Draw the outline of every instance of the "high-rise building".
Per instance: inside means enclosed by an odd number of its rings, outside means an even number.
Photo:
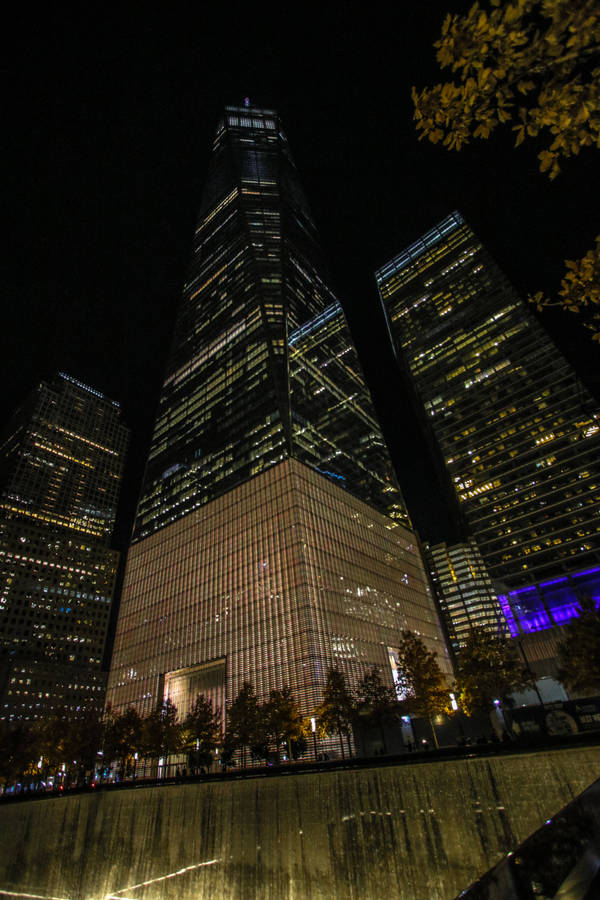
[[[472,628],[481,626],[493,634],[503,635],[509,631],[484,562],[475,541],[471,540],[449,546],[445,542],[424,546],[424,557],[452,646],[458,650]]]
[[[439,625],[417,545],[342,310],[331,286],[310,212],[277,113],[248,106],[227,107],[217,130],[196,231],[194,249],[172,343],[128,560],[109,682],[108,700],[117,708],[133,703],[143,712],[168,696],[176,701],[181,716],[198,691],[211,695],[222,709],[236,696],[244,680],[253,682],[260,697],[287,683],[306,712],[320,701],[328,666],[336,663],[355,684],[369,666],[378,665],[392,684],[391,656],[402,628],[415,628],[445,658]]]
[[[455,212],[375,273],[391,336],[408,383],[414,390],[450,476],[470,533],[476,540],[496,588],[513,590],[598,566],[600,559],[600,410],[575,373],[459,213]]]
[[[33,719],[51,714],[103,708],[106,683],[102,664],[119,553],[109,548],[129,433],[122,421],[118,404],[63,373],[49,383],[40,382],[10,422],[0,449],[0,719]]]

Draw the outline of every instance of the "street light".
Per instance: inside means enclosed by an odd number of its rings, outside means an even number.
[[[317,761],[317,753],[316,730],[316,717],[312,715],[310,719],[311,721],[311,728],[313,739],[314,749],[314,753],[315,761]]]

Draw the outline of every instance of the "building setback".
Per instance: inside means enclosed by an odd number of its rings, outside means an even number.
[[[33,719],[56,713],[60,714],[102,709],[106,684],[102,664],[119,553],[109,548],[129,433],[122,423],[118,404],[63,373],[49,383],[40,382],[10,422],[0,449],[1,482],[0,509],[0,719]]]
[[[477,542],[497,590],[512,590],[597,566],[600,561],[600,412],[584,386],[459,213],[455,212],[376,272],[377,283],[394,345],[408,384],[412,387],[452,482],[469,531]]]
[[[168,696],[176,702],[182,716],[198,692],[207,693],[224,710],[247,679],[254,683],[259,697],[288,684],[306,713],[320,701],[328,666],[335,664],[345,671],[352,685],[374,664],[392,684],[391,658],[402,628],[414,628],[446,660],[443,641],[419,551],[341,307],[332,290],[312,219],[277,113],[247,106],[227,107],[217,130],[195,236],[194,248],[171,347],[127,567],[107,696],[116,709],[133,703],[143,713]]]

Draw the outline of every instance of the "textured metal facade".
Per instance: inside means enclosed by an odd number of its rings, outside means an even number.
[[[286,460],[131,547],[108,689],[109,700],[116,708],[132,704],[148,712],[162,695],[165,675],[204,663],[225,659],[226,696],[229,701],[236,696],[244,680],[252,681],[260,698],[267,698],[271,689],[289,685],[306,713],[320,702],[328,665],[335,665],[344,671],[353,686],[373,664],[389,673],[388,648],[396,646],[401,629],[410,628],[421,635],[430,649],[438,652],[443,669],[449,667],[434,605],[414,534],[296,460]]]

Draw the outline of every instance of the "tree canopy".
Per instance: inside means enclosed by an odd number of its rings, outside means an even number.
[[[455,78],[419,91],[413,87],[414,116],[420,139],[425,137],[448,148],[459,150],[474,138],[487,139],[498,126],[512,124],[516,147],[526,140],[535,140],[543,145],[538,155],[540,170],[553,179],[559,174],[562,160],[578,155],[586,147],[600,148],[600,7],[596,0],[491,0],[491,9],[486,11],[476,2],[466,15],[448,14],[443,24],[441,38],[434,44],[440,69],[450,69]],[[593,331],[593,340],[600,340],[600,254],[600,239],[581,261],[566,261],[567,271],[555,300],[538,293],[529,299],[540,309],[557,305],[571,312],[590,311],[589,319],[584,324]]]
[[[559,678],[568,689],[579,692],[600,690],[600,611],[590,597],[581,599],[579,615],[560,630],[566,633],[566,638],[560,644],[558,657],[559,665]]]
[[[534,681],[532,675],[520,662],[516,648],[509,639],[497,636],[480,627],[471,629],[463,647],[457,653],[457,673],[456,686],[461,707],[469,715],[476,711],[486,711],[492,708],[496,699],[510,705],[510,696],[513,692],[533,686]]]
[[[561,283],[561,287],[558,293],[558,298],[547,298],[542,292],[538,292],[531,298],[531,302],[535,303],[539,311],[549,307],[560,307],[572,313],[579,313],[583,311],[587,312],[585,326],[593,331],[592,339],[600,343],[600,311],[596,312],[595,308],[600,306],[600,236],[597,236],[595,246],[580,260],[565,260],[567,272]]]
[[[259,706],[253,685],[245,680],[238,695],[232,703],[227,714],[227,724],[226,739],[227,755],[232,757],[236,749],[242,749],[242,765],[245,765],[245,752],[247,747],[253,747],[260,743],[258,733]]]
[[[182,747],[187,753],[191,764],[207,766],[212,762],[213,755],[221,739],[221,715],[220,710],[214,711],[210,700],[202,694],[198,694],[187,716],[182,725]]]
[[[476,2],[465,16],[449,14],[444,21],[441,38],[434,44],[441,70],[449,68],[459,80],[441,83],[420,92],[413,88],[416,126],[421,136],[458,150],[473,138],[487,138],[496,127],[513,121],[517,146],[529,137],[545,136],[547,147],[539,153],[541,171],[555,177],[560,170],[559,160],[578,154],[581,148],[591,146],[600,147],[600,8],[595,0],[491,0],[492,10],[486,11]]]
[[[277,762],[279,762],[281,745],[285,742],[288,747],[289,758],[292,758],[292,742],[300,740],[303,734],[303,720],[290,688],[285,685],[281,690],[275,689],[270,692],[269,700],[264,708],[266,729],[270,739],[274,746]]]
[[[385,726],[390,725],[397,721],[399,712],[399,707],[395,689],[383,683],[379,670],[374,666],[366,672],[357,687],[358,700],[357,705],[357,714],[358,720],[379,727],[384,752],[386,753]]]
[[[334,667],[329,667],[327,674],[326,684],[324,689],[323,700],[315,712],[320,730],[325,734],[339,734],[341,756],[344,757],[343,735],[349,738],[354,710],[354,702],[347,686],[344,674]]]
[[[398,664],[400,681],[398,694],[404,708],[412,715],[430,718],[434,715],[446,711],[449,706],[449,689],[438,663],[436,653],[428,650],[422,639],[409,630],[404,630],[398,646]]]

